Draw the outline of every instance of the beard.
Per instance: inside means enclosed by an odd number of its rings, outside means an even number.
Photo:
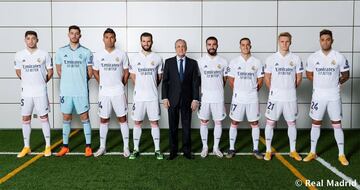
[[[147,52],[151,51],[152,46],[151,45],[147,47],[142,46],[142,49]]]
[[[215,49],[208,49],[207,51],[209,55],[214,56],[217,54],[217,50]]]

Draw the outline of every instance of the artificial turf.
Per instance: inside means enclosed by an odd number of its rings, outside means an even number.
[[[224,158],[220,159],[214,156],[210,156],[204,159],[197,155],[194,160],[188,160],[180,156],[174,160],[156,160],[154,156],[141,156],[135,160],[130,160],[118,155],[107,155],[97,158],[87,158],[81,155],[68,155],[59,159],[54,156],[40,159],[6,182],[0,185],[0,189],[300,189],[293,184],[297,178],[278,160],[274,157],[270,162],[256,159],[252,156],[237,156],[231,159]],[[341,171],[359,182],[360,178],[360,130],[345,130],[345,151],[350,162],[348,167],[341,166],[337,160],[337,149],[332,130],[322,130],[317,150],[319,155]],[[332,179],[340,182],[340,178],[316,161],[308,163],[294,161],[287,156],[283,156],[307,178],[313,180]],[[0,130],[0,152],[19,152],[23,146],[21,130]],[[15,155],[0,155],[0,177],[5,175],[34,156],[34,154],[18,160]],[[237,152],[252,152],[251,130],[239,130],[236,145]],[[289,152],[287,130],[275,130],[272,146],[279,152]],[[122,152],[122,143],[120,130],[110,130],[108,134],[107,152]],[[310,143],[309,136],[309,130],[298,130],[297,146],[298,152],[308,152]],[[41,130],[33,130],[31,136],[31,145],[33,153],[43,151],[44,147]],[[84,152],[84,135],[81,131],[69,140],[71,152]],[[140,152],[153,152],[153,143],[151,137],[150,130],[144,128],[140,148]],[[200,152],[201,148],[200,136],[198,129],[193,129],[192,136],[193,152]],[[168,129],[161,129],[161,148],[163,152],[168,152]],[[224,130],[220,147],[224,151],[228,149],[228,130]],[[99,145],[99,136],[97,130],[93,130],[93,150],[96,151]],[[61,130],[52,130],[52,142],[58,141],[62,136]],[[209,134],[209,146],[211,151],[213,135],[210,129]],[[259,142],[259,150],[265,152],[265,146]],[[321,189],[329,189],[329,187],[317,187]],[[58,151],[60,147],[56,147],[54,152]],[[300,188],[305,189],[304,185]]]

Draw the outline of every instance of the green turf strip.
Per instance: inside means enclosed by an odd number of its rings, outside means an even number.
[[[142,156],[137,160],[130,160],[117,155],[112,156],[103,156],[99,158],[86,158],[82,156],[73,156],[42,158],[2,185],[0,185],[0,189],[82,189],[86,188],[93,189],[298,189],[294,184],[296,177],[275,158],[269,162],[257,160],[252,156],[237,156],[232,159],[219,159],[213,156],[203,159],[197,156],[195,160],[189,161],[180,156],[176,160],[170,161],[165,160],[161,161],[156,160],[154,156]],[[360,178],[359,165],[360,165],[359,130],[345,131],[345,150],[349,158],[350,167],[342,167],[337,160],[337,149],[332,130],[322,130],[321,137],[318,143],[318,151],[320,156],[344,173],[359,182]],[[331,179],[339,181],[338,177],[316,161],[310,163],[296,162],[287,156],[283,156],[306,177],[312,180]],[[21,130],[1,130],[0,135],[0,152],[16,152],[22,149],[22,139]],[[0,175],[3,176],[34,156],[28,156],[22,159],[17,159],[15,155],[8,156],[2,155],[0,159]],[[250,130],[239,130],[236,145],[238,152],[249,152],[253,149]],[[107,152],[117,152],[122,151],[122,143],[120,130],[111,130],[108,135]],[[286,130],[275,130],[273,142],[273,146],[280,152],[288,152],[288,140]],[[299,152],[309,152],[309,130],[299,130],[297,145]],[[43,139],[41,130],[32,130],[31,145],[34,152],[43,151]],[[75,137],[70,140],[70,147],[72,152],[84,152],[84,136],[81,130]],[[140,148],[141,152],[153,152],[153,144],[149,130],[144,128]],[[193,152],[200,152],[201,144],[198,130],[192,130]],[[161,132],[161,150],[168,152],[168,130],[164,129]],[[228,131],[224,129],[221,144],[222,150],[228,150]],[[93,130],[93,146],[95,152],[99,144],[98,131]],[[52,130],[52,143],[61,138],[61,130]],[[212,147],[212,131],[209,131],[209,147]],[[265,146],[259,143],[260,151],[265,151]],[[318,189],[329,189],[324,187]],[[129,146],[132,147],[132,141]],[[261,135],[263,136],[263,129]]]

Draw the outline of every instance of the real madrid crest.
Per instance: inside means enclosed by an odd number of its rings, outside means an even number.
[[[218,69],[221,69],[221,65],[219,63],[217,66]]]
[[[332,65],[336,65],[336,61],[334,59],[331,63]]]
[[[257,68],[256,66],[252,66],[251,68],[254,72]]]
[[[294,66],[294,63],[291,61],[289,64],[290,66]]]
[[[82,59],[82,54],[79,54],[79,58]]]
[[[154,66],[155,65],[153,60],[150,64]]]
[[[39,57],[37,60],[38,63],[41,63],[41,59]]]
[[[120,61],[119,57],[116,57],[115,61],[118,62]]]

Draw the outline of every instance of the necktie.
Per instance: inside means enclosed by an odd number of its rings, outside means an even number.
[[[180,72],[179,73],[180,77],[180,81],[182,82],[184,78],[184,74],[183,63],[183,59],[178,60],[180,61]]]

